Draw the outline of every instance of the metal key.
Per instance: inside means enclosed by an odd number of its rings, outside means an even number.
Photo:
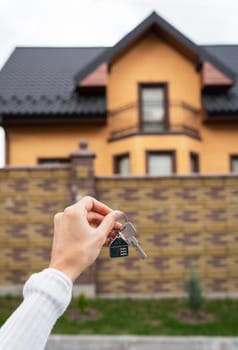
[[[147,256],[143,249],[141,247],[135,236],[136,232],[136,230],[132,223],[127,221],[123,224],[118,232],[121,237],[130,245],[135,248],[139,256],[143,259],[147,258]]]

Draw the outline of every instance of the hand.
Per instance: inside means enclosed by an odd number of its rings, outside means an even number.
[[[122,217],[123,213],[119,211],[114,211],[104,204],[91,197],[86,196],[74,205],[68,207],[62,212],[56,214],[54,218],[54,235],[52,247],[52,251],[50,265],[49,267],[57,269],[63,272],[74,282],[79,275],[84,270],[94,262],[98,256],[103,245],[108,245],[111,237],[115,235],[112,231],[113,229],[117,229],[121,226],[117,221]]]

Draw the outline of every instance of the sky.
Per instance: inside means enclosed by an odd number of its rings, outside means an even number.
[[[112,46],[154,11],[155,11],[178,30],[197,44],[238,44],[237,16],[238,12],[238,0],[232,0],[39,0],[0,0],[0,70],[16,46],[47,46],[52,47],[108,46]],[[4,140],[3,133],[0,129],[0,166],[4,165]]]

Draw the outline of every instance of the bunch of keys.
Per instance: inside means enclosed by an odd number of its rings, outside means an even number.
[[[110,245],[110,256],[111,258],[128,256],[128,245],[134,247],[138,254],[140,258],[145,259],[147,256],[143,249],[141,247],[138,241],[135,236],[136,232],[136,230],[132,223],[128,221],[128,220],[125,214],[124,215],[125,223],[123,224],[117,232],[117,235],[113,240]]]

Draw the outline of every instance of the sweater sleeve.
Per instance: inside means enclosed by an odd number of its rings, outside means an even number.
[[[45,346],[51,331],[56,321],[63,313],[71,301],[72,291],[72,282],[66,275],[59,271],[51,268],[49,268],[32,275],[25,284],[23,290],[23,294],[24,300],[20,305],[0,329],[0,349],[9,350],[26,350],[30,349],[35,350],[43,350]]]

